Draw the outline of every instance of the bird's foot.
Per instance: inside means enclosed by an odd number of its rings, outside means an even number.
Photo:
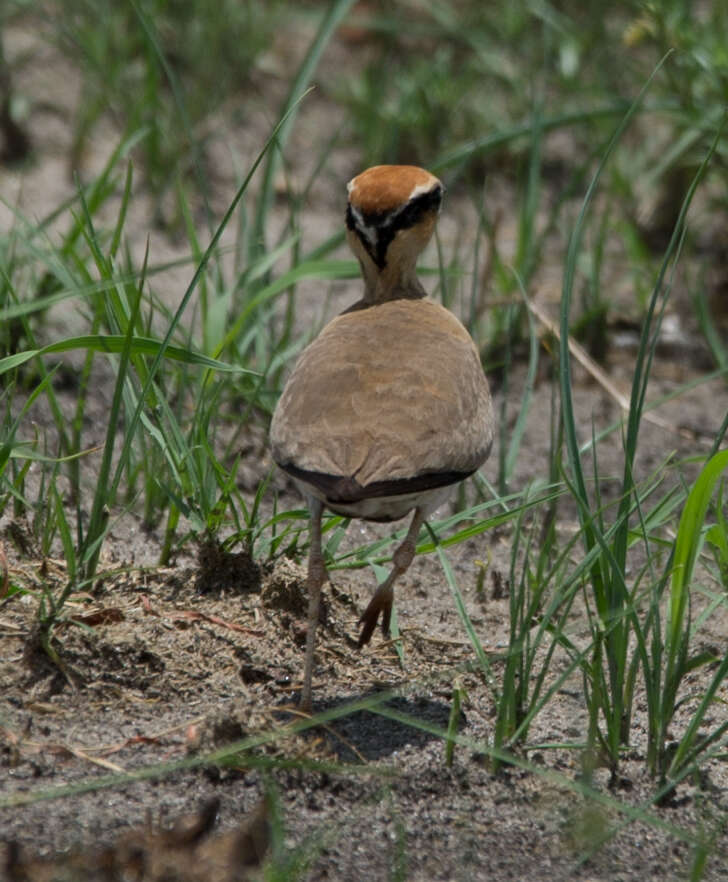
[[[393,601],[393,589],[389,580],[378,587],[366,609],[359,620],[359,624],[363,625],[358,642],[359,649],[369,642],[378,622],[381,613],[382,619],[382,632],[385,637],[389,636],[391,616]]]

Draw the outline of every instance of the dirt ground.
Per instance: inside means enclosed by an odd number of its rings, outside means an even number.
[[[267,572],[241,560],[209,591],[208,575],[197,561],[143,571],[130,562],[150,555],[150,538],[132,525],[127,533],[111,536],[105,564],[129,571],[104,580],[94,595],[73,598],[74,615],[86,628],[67,627],[60,636],[64,674],[31,646],[35,604],[15,601],[0,606],[3,741],[2,764],[3,795],[28,793],[197,755],[284,723],[301,677],[304,567],[284,560]],[[639,700],[633,749],[623,765],[615,798],[653,813],[666,829],[642,822],[626,823],[582,866],[576,857],[624,820],[610,807],[594,807],[557,781],[519,770],[493,774],[477,749],[457,747],[451,769],[445,765],[443,742],[427,733],[367,711],[353,714],[314,731],[271,744],[269,753],[352,764],[342,773],[298,770],[274,773],[287,844],[306,843],[317,852],[307,879],[386,879],[400,860],[408,879],[678,879],[688,866],[692,849],[671,835],[669,827],[696,829],[728,810],[728,779],[723,762],[707,767],[703,781],[681,786],[673,803],[660,809],[648,807],[655,783],[645,775]],[[406,651],[403,669],[390,645],[377,638],[364,652],[355,649],[356,621],[374,584],[370,570],[333,572],[318,646],[315,691],[317,710],[330,709],[389,688],[396,694],[387,707],[446,729],[455,674],[473,658],[440,567],[432,557],[418,558],[398,589],[398,613]],[[236,829],[260,801],[266,774],[259,768],[222,768],[210,764],[155,779],[1,811],[4,836],[39,854],[110,844],[122,831],[145,826],[150,815],[162,827],[218,798],[221,831]],[[498,675],[498,655],[508,644],[508,599],[495,589],[507,582],[510,534],[506,531],[467,542],[450,555],[470,614]],[[535,721],[530,742],[548,744],[578,741],[587,728],[580,678],[572,677]],[[466,692],[459,733],[483,744],[492,736],[494,700],[478,674],[464,672],[459,679]],[[576,750],[544,749],[531,754],[530,761],[574,780],[578,774]],[[676,418],[700,420],[722,390],[704,386],[688,403],[674,404]],[[544,458],[545,401],[532,415],[524,457],[532,462]],[[33,582],[37,565],[13,553],[7,517],[2,524],[12,566]],[[703,639],[720,647],[728,624],[725,614],[712,618]],[[476,592],[478,562],[492,556],[485,593]],[[47,561],[45,578],[63,580],[63,562]],[[726,878],[720,858],[710,863],[705,879]],[[665,456],[659,428],[645,455]],[[351,542],[362,542],[374,529],[353,524]],[[585,622],[576,614],[571,637],[586,637]],[[595,390],[580,389],[576,400],[586,409]],[[609,795],[607,772],[599,769],[596,779]]]
[[[195,763],[200,755],[290,722],[301,675],[304,633],[304,570],[300,562],[283,560],[268,569],[239,556],[223,572],[192,556],[162,570],[154,565],[160,537],[144,533],[133,514],[115,524],[103,553],[104,577],[93,592],[70,600],[77,625],[61,631],[62,669],[52,665],[33,642],[36,603],[15,598],[0,602],[0,800],[17,794],[18,804],[0,810],[8,879],[108,879],[120,865],[129,879],[238,879],[255,866],[268,840],[295,847],[309,879],[507,880],[672,880],[686,878],[694,852],[680,832],[723,828],[703,879],[726,879],[728,772],[723,761],[708,764],[701,779],[681,785],[669,805],[650,806],[655,784],[645,773],[644,703],[637,699],[633,743],[612,789],[605,769],[597,769],[596,782],[606,796],[650,814],[652,821],[634,820],[611,804],[582,799],[569,784],[578,778],[578,751],[552,746],[581,740],[588,727],[580,677],[571,677],[532,725],[530,742],[545,745],[528,756],[539,771],[513,769],[494,774],[476,744],[492,739],[495,703],[481,676],[467,670],[474,658],[441,569],[433,556],[418,557],[396,591],[405,662],[378,635],[364,651],[356,650],[357,619],[374,586],[371,570],[334,571],[326,591],[325,624],[320,628],[314,689],[316,710],[330,710],[389,689],[388,716],[364,710],[334,719],[325,726],[265,743],[239,762]],[[498,675],[508,638],[509,531],[504,528],[448,551],[470,615]],[[706,451],[728,407],[726,383],[715,379],[656,409],[662,424],[644,423],[639,463],[642,475],[664,461],[670,450],[680,457]],[[70,130],[41,116],[30,121],[38,158],[32,169],[8,175],[18,201],[37,216],[59,203],[71,186],[61,166]],[[675,311],[680,333],[660,351],[649,396],[652,400],[703,374],[706,354]],[[24,524],[3,513],[0,534],[11,570],[29,583],[64,581],[64,561],[35,559]],[[542,473],[548,454],[550,384],[544,376],[531,410],[514,486]],[[310,242],[340,221],[342,196],[330,183],[348,180],[352,156],[338,157],[312,196]],[[573,397],[585,435],[618,417],[618,407],[604,390],[578,369]],[[391,713],[408,715],[440,729],[448,727],[455,676],[466,692],[458,732],[472,741],[456,748],[449,768],[442,739],[395,719]],[[59,796],[56,788],[104,781],[108,775],[178,761],[179,769],[124,785]],[[610,353],[609,374],[622,388],[630,388],[631,351],[627,345]],[[59,60],[37,70],[21,86],[27,91],[57,89]],[[702,640],[723,648],[728,623],[724,607],[706,626]],[[263,434],[251,440],[252,480],[270,466]],[[620,474],[619,433],[604,445],[602,468]],[[353,547],[388,530],[353,522],[347,540]],[[306,139],[325,109],[316,97],[298,138]],[[544,267],[544,304],[550,301],[558,268]],[[581,606],[570,625],[574,640],[588,636]],[[298,506],[297,497],[279,476],[281,505]],[[67,71],[61,106],[73,106],[73,71]],[[167,259],[175,245],[155,238],[155,260]],[[484,591],[476,590],[483,560],[490,560]],[[514,409],[520,399],[522,374],[511,382]],[[565,512],[558,529],[566,536],[576,527]],[[297,758],[296,768],[272,767],[282,756]],[[43,791],[50,798],[24,805],[23,796]],[[143,247],[147,229],[139,217],[137,246]],[[355,286],[341,286],[345,302],[352,300]],[[497,449],[483,473],[494,474]],[[566,659],[557,659],[552,676],[562,671]],[[242,144],[259,144],[247,131]]]

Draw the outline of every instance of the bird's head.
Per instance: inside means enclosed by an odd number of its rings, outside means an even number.
[[[368,285],[372,276],[386,273],[399,278],[413,273],[417,257],[431,238],[445,189],[439,179],[422,168],[404,165],[380,165],[368,169],[351,180],[348,185],[348,203],[346,215],[347,237],[349,245],[361,263]]]

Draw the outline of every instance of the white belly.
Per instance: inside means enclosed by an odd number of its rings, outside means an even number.
[[[390,496],[374,497],[363,499],[352,503],[330,502],[319,488],[298,478],[293,478],[294,482],[305,497],[313,497],[323,502],[324,506],[335,513],[350,517],[374,521],[392,521],[401,519],[416,508],[420,508],[426,516],[440,506],[450,495],[453,484],[428,490]]]

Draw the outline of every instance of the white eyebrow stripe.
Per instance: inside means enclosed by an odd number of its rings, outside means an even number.
[[[408,202],[413,200],[422,194],[430,192],[435,188],[435,180],[431,179],[423,183],[416,185],[410,193],[408,197]]]
[[[354,205],[350,203],[350,207],[358,230],[370,243],[374,248],[377,244],[378,237],[376,227],[369,226],[365,221],[363,216],[359,209]]]

